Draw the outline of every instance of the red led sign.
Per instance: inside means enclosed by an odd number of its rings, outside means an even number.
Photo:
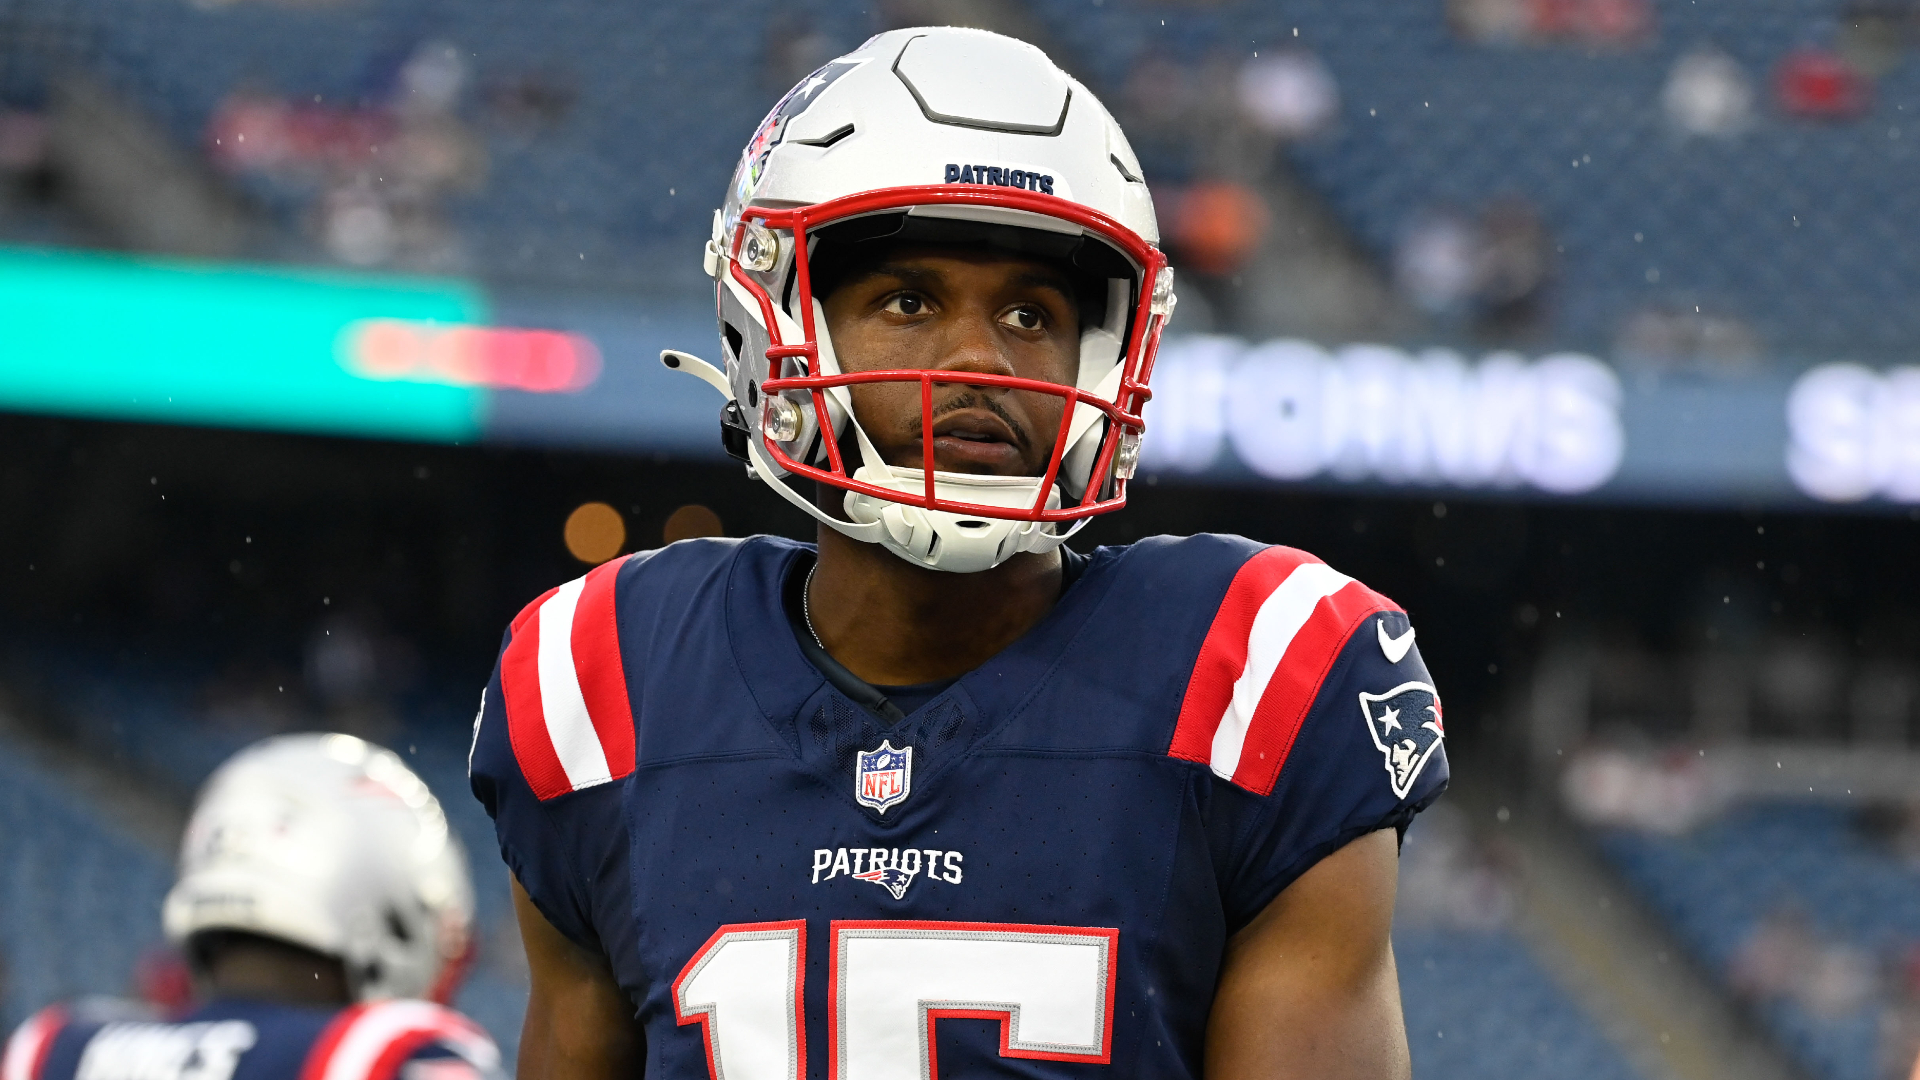
[[[343,365],[355,374],[371,380],[421,382],[545,393],[580,391],[594,382],[602,368],[598,349],[585,336],[550,330],[516,329],[375,318],[354,323],[342,331],[340,352]]]

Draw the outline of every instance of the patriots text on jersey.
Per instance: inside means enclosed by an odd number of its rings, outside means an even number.
[[[814,560],[811,547],[768,538],[690,541],[604,565],[535,601],[514,621],[484,705],[473,751],[473,788],[495,818],[503,854],[535,906],[565,937],[607,958],[665,1077],[914,1079],[1026,1060],[1034,1077],[1099,1062],[1124,1075],[1200,1076],[1207,1019],[1227,940],[1321,858],[1368,832],[1404,826],[1447,782],[1439,701],[1399,606],[1302,551],[1203,535],[1095,550],[1051,611],[1011,647],[891,720],[851,697],[808,660],[784,599]]]

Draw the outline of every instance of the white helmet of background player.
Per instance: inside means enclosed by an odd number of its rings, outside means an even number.
[[[965,572],[987,569],[1020,552],[1052,550],[1092,515],[1121,507],[1137,460],[1153,356],[1174,300],[1149,193],[1126,137],[1096,98],[1031,45],[985,31],[934,26],[883,33],[803,80],[774,107],[746,148],[707,248],[704,267],[716,281],[726,373],[672,351],[662,360],[706,378],[731,399],[723,416],[731,449],[774,489],[829,526],[928,568]],[[988,244],[1062,262],[1107,286],[1092,293],[1105,301],[1083,328],[1077,386],[958,372],[841,372],[809,271],[822,245],[881,239]],[[1055,394],[1068,404],[1046,476],[997,477],[888,466],[852,416],[849,382],[925,380]],[[811,479],[845,490],[845,520],[821,511],[788,477]],[[857,468],[841,452],[849,432],[859,453]],[[933,431],[930,405],[923,405],[923,431]]]
[[[170,940],[184,948],[195,934],[213,931],[239,931],[284,941],[342,960],[355,999],[424,998],[445,1002],[456,988],[470,951],[473,898],[466,860],[440,805],[424,783],[393,753],[348,734],[304,734],[272,737],[239,752],[212,774],[199,796],[182,845],[178,881],[164,901],[164,926]]]

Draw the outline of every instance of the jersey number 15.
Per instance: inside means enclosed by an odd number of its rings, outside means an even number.
[[[835,921],[830,924],[828,1018],[830,1080],[934,1080],[939,1076],[933,1025],[943,1016],[999,1020],[1001,1056],[1107,1064],[1110,1060],[1118,929],[1036,925],[917,921]],[[796,921],[722,925],[686,964],[672,987],[678,1024],[702,1024],[711,1080],[805,1080],[806,922]]]

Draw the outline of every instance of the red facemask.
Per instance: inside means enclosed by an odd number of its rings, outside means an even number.
[[[761,411],[760,444],[769,461],[790,473],[853,492],[930,510],[1022,521],[1073,521],[1121,508],[1137,459],[1153,361],[1172,303],[1171,272],[1161,251],[1106,215],[1059,197],[1022,190],[961,185],[928,185],[862,193],[794,209],[744,208],[730,238],[728,271],[758,304],[771,341],[759,379],[760,401],[744,403]],[[822,371],[808,257],[809,233],[855,216],[928,205],[972,205],[1033,212],[1076,225],[1128,257],[1135,268],[1139,284],[1125,332],[1120,381],[1112,402],[1083,389],[1035,379],[988,373],[901,369],[829,374]],[[1064,400],[1061,423],[1034,504],[1023,507],[994,506],[939,498],[936,493],[933,439],[935,386],[951,384],[1048,394]],[[854,479],[832,434],[826,392],[830,388],[881,382],[918,383],[921,408],[924,490],[916,495]],[[1081,404],[1097,410],[1108,421],[1081,499],[1073,506],[1048,507],[1049,498],[1068,452],[1071,426]],[[775,264],[776,231],[790,231],[794,258],[794,292],[805,340],[783,341],[770,293],[740,265],[769,270]],[[777,435],[801,430],[800,406],[782,394],[790,390],[806,393],[823,432],[826,468],[799,461],[782,449]],[[805,374],[781,376],[782,363],[792,358],[804,366]],[[741,364],[752,364],[759,358],[739,357]]]

